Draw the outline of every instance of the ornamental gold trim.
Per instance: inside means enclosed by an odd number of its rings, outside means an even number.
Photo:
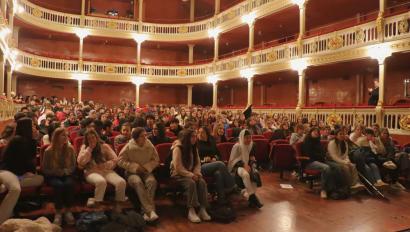
[[[230,11],[227,15],[227,18],[230,20],[234,18],[235,18],[236,15],[234,11]]]
[[[271,52],[267,54],[267,61],[271,62],[276,61],[278,57],[277,58],[277,53],[274,51]]]
[[[42,13],[40,9],[36,8],[35,7],[32,11],[33,16],[40,18],[42,17]]]
[[[355,117],[355,123],[358,124],[363,124],[364,122],[364,116],[361,114],[356,114]]]
[[[235,68],[235,64],[234,61],[229,62],[227,63],[227,67],[229,70],[233,70]]]
[[[34,67],[39,67],[40,63],[40,61],[38,59],[34,58],[32,60],[31,58],[30,65]]]
[[[117,29],[118,24],[117,23],[117,22],[110,21],[107,23],[107,27],[110,29]]]
[[[187,33],[188,31],[188,27],[186,26],[182,26],[178,28],[178,33]]]
[[[402,116],[400,119],[400,120],[399,124],[401,129],[403,130],[410,131],[410,115],[405,115],[407,116]]]
[[[177,76],[186,76],[187,75],[187,71],[184,69],[179,70],[177,72]]]
[[[400,34],[403,34],[408,32],[409,26],[408,19],[405,19],[398,22],[398,29]]]
[[[356,41],[356,42],[361,43],[363,43],[365,39],[365,32],[361,29],[357,29],[355,33]]]
[[[334,114],[329,114],[329,115],[326,120],[327,124],[330,126],[334,126],[338,124],[341,124],[342,122],[342,118],[337,114],[332,113]]]
[[[114,66],[110,65],[111,66],[106,66],[105,68],[105,72],[110,73],[114,73],[116,70]]]
[[[332,50],[335,50],[341,48],[343,46],[344,38],[343,40],[342,36],[336,36],[334,37],[329,39],[328,44],[328,48]]]

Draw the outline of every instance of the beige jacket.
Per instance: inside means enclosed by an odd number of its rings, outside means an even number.
[[[158,167],[160,162],[158,154],[155,148],[152,143],[147,139],[143,147],[139,146],[133,139],[127,143],[121,151],[119,155],[118,162],[118,166],[124,169],[129,173],[136,173],[145,172],[150,173],[157,167]]]
[[[180,146],[181,146],[181,142],[177,139],[171,147],[172,151],[172,161],[170,167],[171,172],[171,176],[194,177],[192,176],[197,175],[202,176],[201,171],[201,167],[199,155],[190,160],[196,159],[196,165],[194,166],[192,161],[188,168],[184,167],[182,160],[182,152]],[[192,157],[192,152],[191,155]]]
[[[105,174],[111,172],[116,167],[117,157],[117,156],[110,146],[106,144],[101,144],[101,152],[103,156],[105,161],[104,163],[96,164],[96,163],[92,158],[92,150],[84,145],[82,145],[81,149],[78,156],[77,161],[80,168],[85,168],[85,174],[88,175],[92,173]]]

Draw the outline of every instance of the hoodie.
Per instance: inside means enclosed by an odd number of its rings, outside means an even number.
[[[126,172],[131,174],[135,173],[144,172],[151,173],[155,168],[159,166],[159,162],[160,162],[158,154],[153,144],[147,139],[143,146],[139,146],[135,141],[136,140],[131,139],[120,152],[118,162],[118,166],[126,170]]]
[[[194,167],[193,161],[187,168],[183,165],[182,156],[182,152],[181,148],[182,144],[179,140],[176,140],[173,144],[171,148],[172,152],[172,159],[170,167],[172,177],[179,176],[186,177],[190,177],[192,178],[195,174],[201,176],[202,176],[201,172],[201,168],[199,155],[195,156],[196,161],[196,165]],[[191,152],[191,156],[193,155]]]

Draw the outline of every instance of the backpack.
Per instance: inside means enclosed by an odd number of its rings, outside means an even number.
[[[76,225],[77,229],[81,232],[96,232],[100,231],[101,228],[108,223],[108,217],[103,213],[105,212],[86,212],[81,214],[79,219],[77,220]]]
[[[145,222],[142,216],[135,211],[133,210],[132,210],[125,213],[113,213],[111,216],[111,221],[107,224],[102,227],[100,231],[101,232],[138,232],[143,231],[144,225],[145,227]]]
[[[215,206],[208,210],[210,217],[211,215],[212,220],[218,222],[226,224],[230,223],[236,220],[236,214],[232,207],[228,206]]]

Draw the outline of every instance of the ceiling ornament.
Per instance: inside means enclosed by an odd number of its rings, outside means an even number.
[[[338,114],[332,113],[333,114],[329,114],[329,116],[328,116],[326,121],[329,126],[334,126],[342,123],[342,119]]]
[[[357,29],[355,33],[356,42],[359,43],[363,43],[365,39],[365,34],[364,30],[360,29]]]
[[[336,36],[334,37],[329,39],[328,42],[328,48],[332,50],[335,50],[341,48],[343,46],[344,38],[343,40],[342,36]]]
[[[398,22],[398,29],[400,34],[403,34],[408,32],[409,26],[408,19],[405,19]]]
[[[187,71],[184,69],[179,69],[181,70],[177,70],[177,76],[181,76],[179,77],[183,76],[186,76],[187,75]]]
[[[276,51],[271,51],[271,52],[267,54],[267,61],[271,62],[276,61],[278,57],[277,58],[277,54]]]
[[[40,18],[42,17],[42,13],[41,10],[40,10],[37,8],[33,8],[32,12],[33,16]]]
[[[188,27],[186,26],[180,26],[178,29],[178,33],[187,33],[188,31]]]
[[[110,65],[105,67],[105,72],[110,73],[114,73],[116,70],[114,66]]]
[[[116,23],[118,22],[110,21],[107,23],[107,27],[110,29],[117,29],[118,24]]]
[[[400,120],[399,124],[401,129],[403,130],[410,131],[410,115],[405,115],[407,116],[402,116],[400,119]]]
[[[40,65],[40,61],[36,58],[32,58],[30,62],[30,65],[34,67],[39,67]]]

